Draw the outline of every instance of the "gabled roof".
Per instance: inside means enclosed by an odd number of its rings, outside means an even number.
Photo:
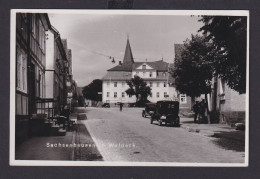
[[[133,63],[133,70],[136,69],[140,68],[142,65],[146,65],[151,68],[153,69],[152,65],[151,67],[147,62],[141,62],[140,65],[134,65]],[[147,67],[146,68],[147,70]]]
[[[145,63],[152,67],[154,69],[158,71],[167,71],[168,69],[168,63],[163,61],[164,60],[158,60],[160,61],[148,62],[135,62],[132,67],[133,70],[137,68],[141,65]]]
[[[125,81],[130,80],[132,76],[131,72],[122,72],[124,71],[120,72],[115,72],[115,73],[111,71],[110,72],[106,72],[108,73],[101,79],[104,80],[123,80]]]

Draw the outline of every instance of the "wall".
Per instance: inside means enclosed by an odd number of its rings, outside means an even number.
[[[186,95],[186,102],[181,102],[180,97],[182,96],[180,95],[179,94],[179,99],[180,105],[179,103],[180,113],[185,112],[191,112],[193,105],[192,98]]]
[[[127,103],[132,103],[136,102],[136,100],[135,96],[129,97],[125,92],[125,97],[123,99],[122,96],[122,92],[124,92],[129,88],[129,87],[126,82],[127,81],[117,81],[109,80],[111,81],[105,80],[103,80],[102,85],[102,99],[103,103],[107,102],[112,103],[120,102]],[[117,87],[114,87],[114,82],[117,82]],[[117,92],[117,97],[114,97],[114,92]],[[107,97],[107,92],[111,93],[110,94],[109,97]],[[107,84],[108,82],[109,84],[109,85]],[[124,86],[123,84],[124,82]]]
[[[45,97],[45,81],[44,74],[46,62],[45,55],[45,32],[48,28],[47,21],[46,17],[42,14],[21,13],[17,13],[16,18],[16,51],[19,52],[23,49],[26,64],[25,71],[26,69],[25,77],[22,84],[26,86],[26,90],[16,85],[16,107],[15,130],[15,144],[18,145],[22,142],[28,138],[29,132],[29,119],[32,114],[36,112],[36,108],[35,97],[39,97],[41,98]],[[20,60],[16,57],[16,63]],[[18,82],[17,75],[16,77],[16,83]],[[24,78],[22,75],[21,78]]]
[[[124,92],[129,88],[129,87],[126,82],[127,81],[113,81],[103,80],[102,87],[102,98],[104,103],[110,101],[111,103],[120,102],[128,103],[132,103],[136,102],[136,98],[137,97],[133,96],[130,98],[125,92],[125,97],[123,99],[122,96],[122,92]],[[164,82],[160,81],[153,81],[152,88],[152,97],[150,97],[149,95],[148,100],[155,103],[160,100],[173,100],[177,97],[177,93],[175,89],[175,87],[170,86],[167,84],[165,88],[164,86]],[[169,97],[164,97],[164,92],[166,92]],[[117,92],[117,96],[115,99],[114,95],[114,92]],[[114,82],[117,82],[117,87],[114,87]],[[110,92],[110,97],[107,97],[107,92]],[[150,86],[150,85],[149,81],[146,81],[148,86]],[[157,88],[157,82],[159,82],[159,86]],[[159,92],[159,97],[157,97],[157,92]],[[124,82],[124,85],[121,84]],[[108,83],[109,81],[109,85],[108,87]]]
[[[54,34],[50,30],[46,32],[48,33],[47,34],[48,38],[46,41],[46,70],[45,74],[46,84],[46,98],[54,98],[54,72],[55,68],[54,67],[55,63],[54,54]]]
[[[244,123],[245,121],[246,100],[246,94],[243,94],[239,95],[239,93],[235,91],[228,87],[226,83],[224,83],[220,80],[218,80],[218,91],[217,104],[217,108],[220,112],[220,120],[221,122],[225,122],[229,124],[233,125],[238,122],[240,122]]]
[[[50,70],[54,70],[55,59],[54,58],[54,36],[53,31],[52,33],[49,29],[46,33],[48,38],[46,41],[46,69]]]

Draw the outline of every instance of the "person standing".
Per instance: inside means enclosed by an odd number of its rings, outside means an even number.
[[[195,114],[194,115],[194,123],[198,122],[197,121],[197,119],[199,111],[199,105],[198,101],[196,101],[193,107],[193,110]]]
[[[204,99],[202,99],[202,101],[200,103],[199,111],[201,118],[201,122],[204,123],[206,119],[205,113],[206,111],[206,103]]]
[[[120,111],[122,111],[123,105],[123,103],[120,103]]]

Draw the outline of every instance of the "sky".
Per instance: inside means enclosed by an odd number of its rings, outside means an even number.
[[[162,59],[167,62],[173,63],[174,57],[174,44],[179,44],[191,37],[191,34],[197,34],[199,29],[203,24],[202,22],[198,22],[199,17],[195,16],[157,15],[132,15],[98,14],[55,14],[49,13],[50,22],[60,33],[62,39],[67,39],[68,48],[72,50],[72,57],[73,77],[77,84],[81,87],[85,86],[95,79],[100,79],[106,74],[107,70],[117,65],[119,61],[123,60],[127,39],[128,35],[133,55],[135,61],[154,61]],[[107,56],[115,57],[116,62],[114,65],[111,61]]]

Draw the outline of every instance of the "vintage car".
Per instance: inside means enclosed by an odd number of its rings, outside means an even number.
[[[151,123],[152,125],[153,121],[157,121],[159,125],[160,127],[164,121],[165,125],[170,124],[170,125],[179,126],[180,124],[180,119],[178,115],[179,113],[179,102],[177,101],[158,101],[156,104],[156,110],[152,116],[151,117]]]
[[[156,109],[156,104],[154,103],[146,103],[145,106],[145,108],[142,112],[142,117],[152,116],[153,112],[154,113]]]
[[[110,104],[109,103],[105,103],[102,105],[102,109],[103,107],[106,108],[110,108]]]

